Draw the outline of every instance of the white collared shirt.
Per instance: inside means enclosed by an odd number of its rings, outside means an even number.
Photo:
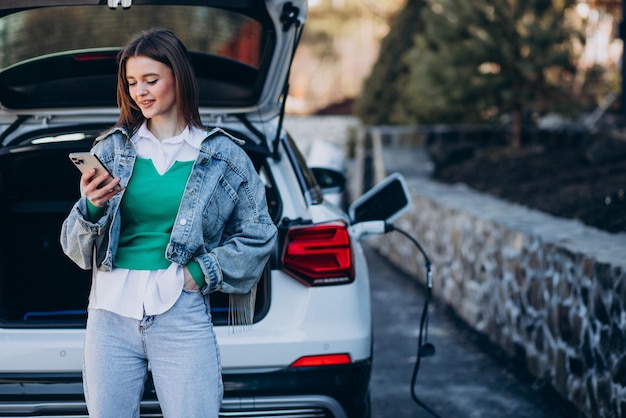
[[[186,127],[179,135],[159,141],[149,130],[145,121],[131,139],[139,158],[151,159],[159,174],[163,174],[172,166],[175,161],[193,161],[197,158],[199,149],[202,142],[207,136],[209,132],[193,127]]]
[[[89,309],[101,309],[110,311],[122,316],[140,320],[146,315],[157,315],[165,312],[172,307],[179,297],[184,284],[183,265],[173,263],[166,269],[150,271],[146,270],[131,270],[120,268],[115,268],[109,272],[98,271],[93,282],[89,303]],[[164,174],[177,161],[196,161],[201,143],[208,135],[207,131],[193,127],[188,127],[179,135],[159,141],[148,129],[146,121],[130,139],[134,145],[138,158],[151,159],[159,174]]]

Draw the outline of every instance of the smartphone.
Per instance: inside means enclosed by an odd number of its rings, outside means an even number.
[[[108,171],[111,175],[103,181],[99,188],[103,188],[104,187],[114,180],[114,179],[110,171],[106,169],[103,163],[99,160],[97,156],[88,152],[75,152],[68,155],[70,159],[73,163],[80,171],[82,173],[86,173],[93,169],[96,169],[94,176],[97,176],[101,174],[105,171]],[[120,188],[119,183],[115,188],[116,190]]]

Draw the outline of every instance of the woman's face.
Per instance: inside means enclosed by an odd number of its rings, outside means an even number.
[[[155,120],[159,119],[176,121],[178,118],[178,110],[176,106],[176,85],[174,76],[172,70],[166,65],[160,62],[144,56],[130,57],[126,62],[126,80],[128,84],[129,92],[132,99],[139,107],[143,115],[147,119],[151,119]]]

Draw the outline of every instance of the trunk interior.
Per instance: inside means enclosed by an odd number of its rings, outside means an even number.
[[[81,270],[63,254],[59,242],[60,226],[79,195],[79,173],[68,158],[69,152],[88,150],[97,136],[105,127],[92,127],[81,131],[86,137],[78,141],[33,141],[32,137],[8,148],[0,148],[0,327],[73,328],[84,327],[86,322],[86,310],[91,279],[91,271]],[[268,265],[258,287],[255,314],[255,322],[259,321],[269,309],[270,298]],[[226,325],[228,316],[228,296],[219,292],[210,295],[214,325]],[[48,132],[38,138],[55,138],[68,132]],[[277,200],[268,193],[271,211],[277,211]]]

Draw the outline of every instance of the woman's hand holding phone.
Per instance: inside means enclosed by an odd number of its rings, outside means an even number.
[[[123,189],[119,186],[120,178],[115,178],[111,180],[111,176],[107,170],[97,174],[97,169],[93,168],[81,175],[81,187],[88,200],[96,207],[103,207],[114,196]]]
[[[73,163],[82,173],[80,185],[84,194],[91,203],[97,207],[102,207],[115,195],[119,193],[122,189],[120,185],[120,178],[113,178],[110,173],[98,158],[97,156],[87,152],[74,152],[68,156]]]

